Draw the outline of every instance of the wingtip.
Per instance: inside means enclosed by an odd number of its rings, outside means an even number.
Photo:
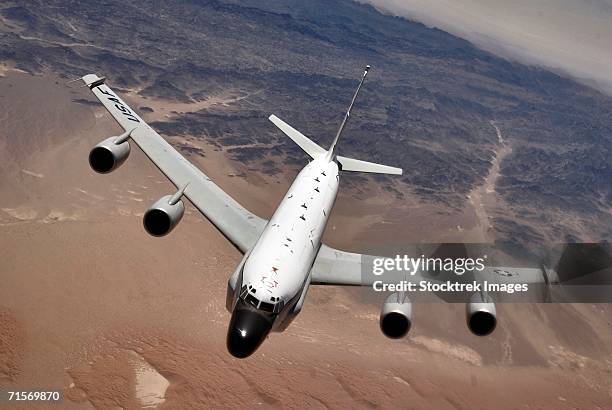
[[[99,77],[98,75],[94,74],[88,74],[86,75],[85,75],[81,78],[85,85],[91,89],[92,89],[96,87],[105,83],[106,79],[106,77]]]

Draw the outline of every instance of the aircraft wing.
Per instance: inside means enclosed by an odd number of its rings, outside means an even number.
[[[332,248],[323,244],[313,265],[311,272],[311,284],[328,285],[371,286],[374,280],[381,279],[370,272],[365,272],[366,269],[371,269],[373,259],[381,257],[348,252]],[[460,281],[470,281],[474,279],[480,281],[485,280],[498,283],[525,283],[532,284],[553,282],[557,280],[556,272],[547,268],[498,267],[486,266],[483,270],[475,274],[467,274],[459,276],[453,273],[419,272],[413,275],[398,277],[398,280],[418,281],[425,280],[441,282],[449,280]]]
[[[546,252],[546,263],[538,267],[486,266],[482,270],[469,272],[459,276],[451,272],[420,271],[413,275],[390,278],[393,279],[413,281],[425,280],[436,281],[486,281],[490,283],[523,284],[537,284],[573,286],[612,286],[612,244],[605,242],[599,243],[577,243],[557,244]],[[373,259],[381,257],[348,252],[332,248],[323,244],[311,270],[311,280],[312,284],[337,285],[369,286],[380,278],[372,274]],[[479,249],[481,254],[483,248],[476,244],[449,243],[451,244],[428,244],[414,249],[412,254],[444,258],[463,257]],[[554,267],[549,269],[546,265]]]
[[[366,271],[372,268],[374,259],[381,258],[380,256],[369,255],[349,252],[332,248],[324,244],[322,244],[311,270],[311,283],[317,285],[371,286],[375,281],[382,278]],[[424,272],[418,272],[413,275],[404,276],[393,278],[399,280],[418,281],[427,279],[436,281],[447,280],[440,277],[433,277]],[[383,277],[387,281],[391,279],[388,277]]]
[[[104,83],[105,79],[93,74],[89,74],[81,78],[125,131],[131,131],[130,138],[168,179],[179,189],[185,187],[184,194],[193,204],[228,240],[244,253],[253,246],[263,230],[267,221],[249,212],[218,186],[206,175],[186,159],[155,131],[138,116],[127,104]]]
[[[365,255],[338,250],[322,244],[311,270],[311,284],[328,285],[368,286],[372,283],[365,283],[362,277],[362,272],[363,258],[373,258],[373,256]]]

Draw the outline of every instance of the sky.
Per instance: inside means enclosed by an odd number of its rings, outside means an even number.
[[[612,96],[612,0],[360,0],[370,3],[381,11],[419,21],[429,26],[436,27],[468,40],[480,47],[499,55],[533,65],[543,66],[577,79]]]

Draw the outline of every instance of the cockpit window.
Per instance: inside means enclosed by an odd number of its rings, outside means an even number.
[[[278,297],[270,297],[272,303],[261,301],[254,295],[255,288],[250,285],[249,284],[248,288],[245,286],[241,288],[240,298],[254,307],[263,311],[271,313],[278,313],[282,310],[284,306],[284,302]]]
[[[247,302],[257,308],[258,308],[259,301],[254,295],[249,293],[246,297],[245,299],[246,301]]]
[[[279,313],[284,308],[285,302],[282,300],[278,301],[281,298],[277,298],[277,301],[274,305],[274,313]]]
[[[270,312],[270,313],[274,312],[274,304],[265,302],[261,301],[263,302],[260,302],[259,309],[264,310],[262,311]]]

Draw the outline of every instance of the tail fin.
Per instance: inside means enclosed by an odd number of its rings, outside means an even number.
[[[324,149],[304,135],[280,119],[274,115],[269,116],[269,120],[273,123],[284,133],[296,143],[303,150],[314,159],[315,158],[326,153],[325,149]]]
[[[357,171],[371,173],[387,174],[398,175],[402,175],[403,172],[401,168],[398,168],[380,164],[359,160],[345,157],[341,156],[336,156],[336,160],[340,163],[341,169],[343,171]]]
[[[342,171],[355,171],[386,174],[401,175],[402,169],[374,163],[340,156],[336,155],[336,147],[339,139],[345,127],[359,92],[371,66],[367,65],[363,75],[342,122],[332,143],[329,150],[327,151],[304,135],[274,115],[269,116],[269,120],[273,123],[284,133],[296,143],[303,150],[314,159],[319,157],[325,155],[328,161],[336,160],[340,165]]]

